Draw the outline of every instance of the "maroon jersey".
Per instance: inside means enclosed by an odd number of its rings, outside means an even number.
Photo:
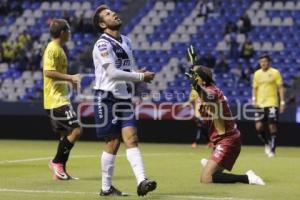
[[[234,120],[226,98],[223,93],[220,89],[213,85],[205,88],[207,94],[207,98],[209,102],[204,102],[201,97],[197,99],[200,105],[200,110],[199,110],[201,117],[208,129],[208,135],[210,142],[216,145],[219,141],[228,139],[234,137],[232,138],[240,137],[240,133]]]

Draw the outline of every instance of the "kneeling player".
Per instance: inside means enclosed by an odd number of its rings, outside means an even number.
[[[200,110],[199,111],[204,122],[207,127],[208,135],[210,143],[213,145],[213,151],[209,159],[202,159],[203,170],[200,181],[203,183],[234,183],[238,182],[250,184],[265,185],[264,181],[251,170],[247,171],[246,174],[242,175],[223,173],[223,169],[231,170],[235,162],[239,155],[241,148],[240,133],[234,121],[226,98],[220,89],[215,86],[212,77],[212,73],[208,67],[196,66],[187,74],[192,84],[194,89],[198,92],[199,96],[198,102],[200,106]]]

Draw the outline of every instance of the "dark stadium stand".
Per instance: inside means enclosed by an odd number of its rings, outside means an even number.
[[[291,87],[295,79],[299,77],[300,67],[300,55],[298,27],[300,23],[300,2],[294,1],[250,1],[246,0],[212,1],[214,4],[207,5],[210,9],[206,16],[201,15],[202,2],[196,0],[184,1],[166,0],[162,1],[148,0],[143,7],[138,9],[132,19],[123,28],[123,32],[132,39],[138,66],[145,66],[150,70],[157,72],[155,82],[148,86],[152,93],[161,93],[161,98],[145,99],[156,102],[183,102],[187,100],[190,88],[189,84],[182,72],[188,68],[185,55],[187,46],[193,44],[198,51],[201,64],[208,65],[215,69],[215,77],[218,85],[222,88],[232,104],[238,100],[244,103],[249,101],[251,94],[250,77],[257,64],[257,55],[263,52],[269,53],[273,59],[273,65],[279,69],[283,75],[286,87]],[[48,26],[52,18],[66,18],[72,26],[72,40],[67,43],[70,71],[85,73],[92,73],[92,63],[90,54],[93,43],[97,38],[91,25],[91,18],[94,10],[98,5],[106,3],[114,10],[121,12],[130,1],[126,0],[62,1],[21,1],[14,0],[1,4],[0,25],[1,50],[0,75],[0,101],[40,101],[42,97],[42,84],[41,57],[44,46],[49,40]],[[251,40],[255,53],[248,61],[240,56],[240,51],[246,40]],[[93,78],[89,77],[83,80],[82,84],[83,94],[92,94]],[[246,13],[252,22],[251,30],[244,31],[241,17]],[[224,54],[230,68],[222,70],[218,69],[218,62]],[[77,102],[83,101],[88,98],[74,94],[73,98]],[[167,95],[167,94],[183,93],[185,95]],[[207,59],[210,52],[211,60]],[[230,29],[225,29],[230,25]]]

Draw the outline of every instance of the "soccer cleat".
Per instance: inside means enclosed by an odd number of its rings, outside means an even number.
[[[267,154],[269,158],[275,157],[275,153],[271,151]]]
[[[264,185],[262,186],[266,185],[264,181],[257,175],[251,170],[250,170],[246,172],[247,177],[248,175],[249,184],[258,185]]]
[[[140,182],[140,183],[137,188],[137,192],[138,196],[145,196],[147,193],[152,191],[156,189],[157,185],[158,184],[154,181],[150,181],[152,180],[145,179],[144,181]]]
[[[208,161],[208,159],[203,158],[203,160],[202,158],[200,162],[203,168],[204,167],[207,165]]]
[[[267,144],[265,144],[265,154],[269,156],[270,152],[271,154],[271,149],[269,145]]]
[[[124,193],[120,191],[113,186],[111,186],[109,190],[105,191],[104,192],[101,188],[101,191],[99,195],[102,196],[128,196],[128,194],[126,193]]]
[[[68,176],[68,180],[79,180],[79,178],[71,176],[71,175],[66,172],[67,176]]]
[[[51,159],[49,162],[49,167],[53,172],[53,179],[56,180],[68,180],[69,178],[68,174],[65,172],[64,167],[62,163],[53,163],[53,162]]]

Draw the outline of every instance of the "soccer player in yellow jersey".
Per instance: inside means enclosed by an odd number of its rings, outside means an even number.
[[[276,69],[271,67],[270,64],[271,58],[265,54],[259,57],[259,64],[261,69],[257,70],[254,74],[253,81],[252,101],[254,106],[261,110],[255,113],[256,122],[255,126],[260,140],[264,142],[265,146],[265,153],[270,157],[275,157],[276,138],[278,131],[277,127],[278,117],[278,108],[281,114],[285,107],[284,94],[284,90],[282,78],[280,72]],[[264,129],[264,123],[267,123],[270,135],[270,139],[269,140]]]
[[[70,28],[66,20],[62,19],[54,19],[50,26],[50,32],[52,39],[48,44],[44,52],[43,59],[44,85],[44,108],[47,112],[50,118],[53,131],[60,135],[60,139],[55,157],[49,162],[49,166],[53,173],[53,178],[57,180],[64,180],[77,179],[70,176],[66,171],[66,164],[71,150],[75,142],[77,141],[81,134],[81,129],[79,122],[69,99],[68,83],[72,84],[74,87],[78,87],[80,83],[80,74],[70,75],[67,74],[67,58],[62,46],[67,42],[70,36]]]

